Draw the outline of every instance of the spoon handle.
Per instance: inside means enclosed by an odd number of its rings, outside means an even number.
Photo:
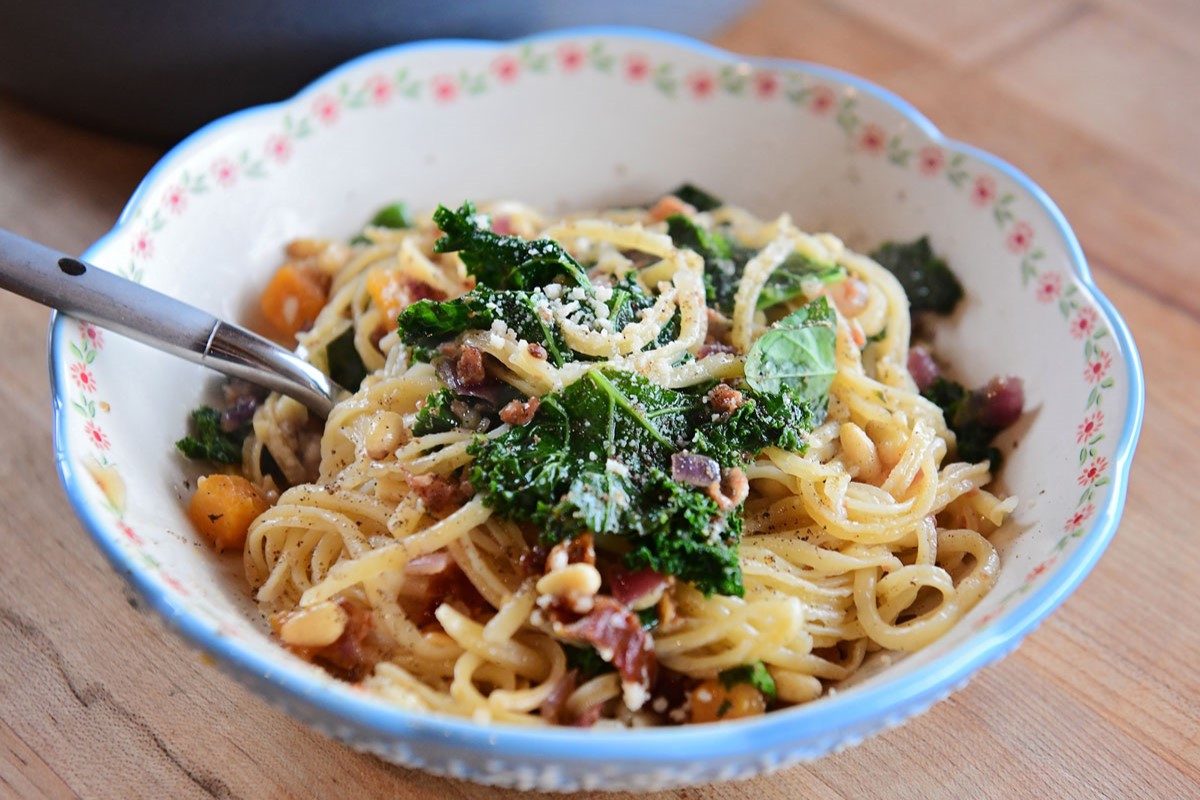
[[[205,311],[0,228],[0,288],[9,291],[189,361],[293,397],[322,418],[327,417],[340,390],[326,375],[297,355],[245,329],[223,321]]]

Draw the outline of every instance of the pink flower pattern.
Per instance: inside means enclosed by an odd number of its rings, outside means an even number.
[[[1090,307],[1084,307],[1079,310],[1071,321],[1070,326],[1070,331],[1072,336],[1077,339],[1082,339],[1092,334],[1098,321],[1098,316],[1096,311]]]
[[[703,70],[697,70],[690,75],[687,79],[687,84],[693,96],[699,99],[705,99],[711,96],[716,88],[716,84],[715,80],[711,74]]]
[[[1016,223],[1012,228],[1007,236],[1006,243],[1007,248],[1011,253],[1019,255],[1028,251],[1031,247],[1034,232],[1031,225],[1026,222],[1022,221]]]
[[[182,213],[186,209],[187,203],[187,198],[186,189],[180,185],[175,185],[168,189],[164,196],[163,202],[165,207],[172,213],[177,215]]]
[[[780,85],[780,80],[776,73],[767,71],[763,71],[756,74],[754,80],[755,94],[762,99],[769,99],[775,96],[778,92]]]
[[[493,61],[491,67],[493,74],[502,82],[509,83],[513,81],[518,77],[520,70],[520,62],[514,57],[510,55],[502,55]]]
[[[1077,429],[1077,444],[1082,445],[1090,440],[1103,428],[1104,416],[1102,411],[1098,410],[1087,416],[1079,425]]]
[[[1103,474],[1107,470],[1108,464],[1106,457],[1099,456],[1091,460],[1084,468],[1077,479],[1080,486],[1087,487],[1093,485]]]
[[[237,179],[238,169],[236,164],[231,159],[222,157],[215,161],[210,168],[213,176],[217,183],[222,186],[227,188],[235,184]]]
[[[144,543],[138,534],[137,534],[129,524],[123,521],[119,521],[117,524],[117,528],[121,531],[123,535],[136,545],[140,546]]]
[[[148,259],[153,257],[154,251],[154,241],[148,231],[141,231],[135,238],[131,246],[131,251],[135,257],[143,259]]]
[[[367,79],[364,86],[371,100],[375,105],[379,106],[387,104],[392,99],[393,93],[393,87],[391,82],[384,75],[375,75]]]
[[[1030,571],[1026,577],[1026,582],[1029,583],[1034,581],[1046,572],[1054,564],[1057,559],[1052,558],[1039,564],[1032,569]]]
[[[866,152],[872,154],[882,153],[886,146],[886,134],[883,128],[877,124],[873,123],[868,123],[863,129],[858,141],[859,147]]]
[[[292,145],[290,137],[280,134],[276,134],[268,138],[266,145],[266,155],[278,163],[286,163],[289,159],[292,152]]]
[[[340,102],[334,97],[327,94],[322,94],[316,98],[313,104],[313,113],[320,122],[326,125],[331,125],[337,122],[340,114]]]
[[[645,79],[650,74],[651,68],[650,61],[645,55],[638,53],[631,53],[625,58],[624,72],[625,78],[631,82],[638,82]]]
[[[109,438],[91,419],[84,424],[84,432],[94,446],[101,450],[107,450],[111,445]]]
[[[991,204],[997,196],[997,185],[995,180],[992,176],[985,174],[977,176],[972,186],[971,195],[972,202],[979,207],[985,207]]]
[[[813,112],[819,115],[824,115],[832,111],[836,104],[836,94],[830,87],[823,85],[818,85],[812,88],[808,104],[809,109]]]
[[[1068,518],[1064,524],[1064,531],[1071,532],[1077,529],[1093,515],[1094,511],[1094,506],[1091,502],[1085,506],[1078,509]]]
[[[1094,358],[1086,363],[1084,374],[1085,380],[1090,383],[1097,384],[1103,381],[1112,365],[1112,357],[1108,352],[1098,350]]]
[[[97,385],[93,374],[83,362],[77,362],[71,365],[70,371],[73,382],[85,393],[93,393],[97,390]]]
[[[452,76],[446,75],[439,75],[431,79],[430,84],[433,95],[437,101],[445,103],[452,102],[458,97],[459,89],[457,81]]]
[[[565,72],[576,72],[583,66],[586,60],[586,55],[584,51],[580,46],[568,43],[563,45],[559,48],[557,53],[560,65]]]
[[[930,145],[925,147],[920,150],[917,157],[918,169],[924,175],[932,177],[940,173],[944,166],[945,162],[945,155],[943,151],[940,147]]]
[[[99,350],[103,348],[104,338],[102,330],[91,324],[80,322],[79,327],[80,335],[85,338],[87,344],[94,350]]]
[[[1037,300],[1042,303],[1049,303],[1058,298],[1062,290],[1062,278],[1060,274],[1055,272],[1045,272],[1039,277],[1035,295]]]

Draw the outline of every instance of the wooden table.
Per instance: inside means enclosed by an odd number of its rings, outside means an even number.
[[[716,41],[735,51],[824,62],[866,76],[906,96],[948,133],[999,154],[1027,172],[1055,198],[1076,228],[1102,289],[1123,312],[1141,349],[1149,389],[1144,431],[1121,531],[1091,577],[1017,652],[920,718],[840,754],[754,782],[680,791],[668,797],[836,798],[841,797],[1200,797],[1200,540],[1194,475],[1200,472],[1200,425],[1195,411],[1200,383],[1200,5],[1187,0],[1147,0],[1137,5],[1106,0],[997,0],[967,4],[927,0],[796,2],[768,0]],[[400,769],[325,740],[272,709],[202,661],[140,607],[70,513],[53,468],[45,352],[46,310],[6,295],[0,297],[0,406],[6,409],[0,435],[0,797],[338,797],[451,798],[487,796],[482,788]],[[158,151],[76,130],[0,101],[0,225],[67,251],[79,251],[106,231]]]

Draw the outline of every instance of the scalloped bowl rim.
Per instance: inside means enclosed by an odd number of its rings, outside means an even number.
[[[271,111],[361,65],[402,52],[448,47],[500,48],[508,45],[583,36],[633,38],[669,44],[721,59],[736,58],[766,67],[795,68],[852,86],[897,110],[935,143],[984,162],[1016,183],[1047,212],[1067,248],[1073,273],[1092,295],[1120,345],[1128,377],[1127,412],[1112,464],[1113,489],[1074,553],[1056,568],[1043,586],[944,656],[914,671],[900,684],[888,681],[756,718],[717,725],[613,731],[584,731],[560,728],[532,729],[501,723],[480,724],[470,720],[405,710],[373,699],[326,692],[304,676],[282,670],[277,663],[209,629],[172,602],[169,594],[105,534],[96,506],[80,492],[78,473],[67,458],[65,396],[55,370],[67,337],[60,332],[67,316],[54,313],[50,323],[49,344],[55,461],[62,483],[75,512],[108,559],[170,626],[238,676],[271,682],[297,702],[389,738],[436,734],[453,745],[497,757],[536,754],[543,758],[571,762],[672,762],[755,755],[805,738],[876,722],[882,726],[920,712],[981,669],[1005,656],[1077,587],[1095,565],[1116,531],[1126,498],[1129,470],[1144,414],[1144,379],[1135,344],[1123,319],[1096,286],[1078,240],[1057,205],[1026,175],[995,155],[948,137],[911,104],[886,88],[838,69],[799,60],[743,56],[679,35],[648,29],[604,26],[562,29],[507,41],[442,39],[402,44],[367,53],[327,72],[287,99],[242,110],[213,121],[178,143],[153,166],[133,193],[113,228],[83,253],[87,259],[127,226],[149,185],[197,142],[247,117]],[[579,753],[578,744],[587,742],[587,754]]]

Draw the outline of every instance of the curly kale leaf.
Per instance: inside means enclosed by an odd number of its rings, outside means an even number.
[[[470,273],[475,276],[479,284],[498,290],[535,288],[560,280],[568,285],[581,287],[590,292],[591,284],[582,266],[556,242],[548,239],[528,241],[516,236],[500,235],[488,230],[486,217],[477,213],[473,203],[465,202],[456,212],[440,205],[432,217],[444,234],[435,244],[435,251],[440,253],[457,252]]]
[[[690,441],[706,411],[702,398],[662,388],[635,374],[613,370],[593,370],[563,391],[545,396],[533,421],[494,439],[478,439],[470,449],[475,458],[470,479],[486,503],[507,518],[535,523],[549,543],[587,531],[624,537],[631,540],[625,563],[633,569],[649,567],[694,583],[705,592],[740,595],[743,591],[736,547],[741,527],[740,513],[725,515],[704,491],[678,483],[670,477],[670,458]]]
[[[723,200],[690,183],[684,183],[673,191],[670,194],[690,205],[698,211],[704,212],[714,210],[724,205]]]
[[[802,402],[824,406],[836,369],[836,317],[824,297],[819,297],[775,323],[753,344],[745,364],[745,377],[750,386],[761,392],[776,394],[785,391],[792,393]]]
[[[398,319],[400,338],[407,344],[427,347],[451,340],[466,330],[487,330],[499,319],[520,339],[543,345],[550,360],[557,366],[571,361],[588,359],[567,347],[557,324],[546,312],[547,298],[541,290],[514,290],[498,291],[481,286],[458,298],[446,301],[421,300],[404,309]],[[613,288],[611,297],[606,301],[608,321],[614,331],[621,331],[627,325],[638,321],[640,312],[654,305],[654,298],[643,289],[635,274],[631,273]],[[668,323],[650,347],[660,346],[678,336],[679,322],[678,315]],[[595,319],[593,300],[581,304],[576,320],[585,323]]]
[[[757,689],[770,701],[774,700],[776,693],[776,685],[773,678],[762,661],[757,661],[750,664],[732,668],[719,673],[718,678],[723,686],[728,689],[739,683],[747,683]]]
[[[940,314],[950,314],[963,296],[962,286],[942,258],[935,255],[927,237],[923,237],[908,243],[887,242],[872,253],[871,257],[895,275],[906,293],[913,313],[928,311]]]
[[[747,263],[756,255],[757,251],[737,243],[725,228],[708,231],[686,216],[676,213],[667,218],[668,232],[676,246],[693,250],[703,258],[705,267],[706,302],[727,314],[732,312],[739,284]],[[846,270],[838,264],[819,261],[799,252],[793,252],[770,275],[764,285],[756,304],[756,308],[763,309],[788,301],[805,294],[805,288],[814,282],[829,284],[844,279]]]
[[[704,259],[704,276],[707,303],[726,313],[732,312],[739,282],[746,264],[755,254],[755,250],[738,245],[729,237],[718,231],[707,231],[686,215],[674,214],[667,218],[668,232],[676,247],[691,249]]]
[[[242,459],[242,443],[250,431],[251,425],[249,421],[234,431],[224,431],[221,427],[221,412],[209,406],[201,406],[191,413],[193,434],[176,442],[176,446],[187,458],[195,460],[205,460],[227,464],[240,463]]]
[[[589,680],[599,675],[614,671],[616,669],[613,665],[602,658],[594,646],[567,644],[563,648],[567,664],[567,668],[577,670],[581,681]]]
[[[727,420],[714,422],[710,421],[698,427],[693,437],[690,449],[713,458],[723,464],[738,463],[772,446],[802,454],[808,448],[803,436],[824,418],[827,398],[818,403],[804,403],[791,391],[771,393],[757,391],[744,385],[741,389],[745,402]]]
[[[998,470],[1001,461],[1001,454],[998,448],[990,445],[992,441],[1003,428],[988,426],[980,420],[981,407],[974,392],[969,391],[961,384],[939,376],[922,392],[924,396],[942,408],[947,425],[956,435],[959,460],[976,463],[986,460],[990,461],[992,471]]]
[[[446,432],[460,428],[481,431],[498,424],[499,418],[494,405],[473,397],[460,396],[447,386],[429,393],[412,426],[412,433],[417,436]]]
[[[539,314],[538,305],[546,299],[530,291],[497,291],[481,285],[461,297],[445,301],[421,300],[405,308],[398,317],[398,331],[402,341],[409,345],[431,346],[451,340],[467,330],[485,330],[490,328],[499,319],[522,340],[543,345],[556,367],[574,359],[574,354],[566,345],[556,325]]]

